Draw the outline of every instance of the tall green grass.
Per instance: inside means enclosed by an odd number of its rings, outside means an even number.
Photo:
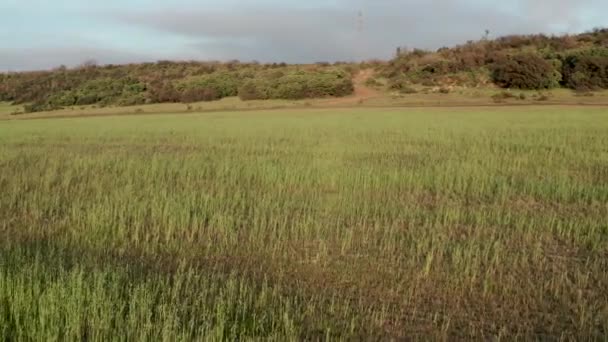
[[[0,339],[33,340],[79,339],[188,340],[276,339],[505,338],[607,339],[608,327],[608,114],[605,109],[534,107],[513,109],[323,110],[143,116],[0,122]]]

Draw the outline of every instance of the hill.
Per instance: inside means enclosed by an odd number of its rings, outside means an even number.
[[[354,93],[353,78],[371,65],[376,69],[376,75],[368,75],[367,86],[408,94],[417,92],[417,86],[448,93],[452,87],[527,89],[542,90],[556,88],[567,88],[582,92],[608,88],[608,29],[598,29],[577,35],[547,36],[542,34],[505,36],[493,40],[485,39],[435,51],[398,49],[393,60],[361,63],[321,63],[306,65],[269,64],[230,62],[183,62],[161,61],[154,63],[98,66],[90,62],[76,68],[60,67],[54,70],[0,74],[0,101],[23,105],[26,112],[48,111],[68,107],[94,105],[98,107],[113,106],[126,106],[159,103],[187,103],[218,100],[227,97],[239,96],[243,100],[296,99],[340,97]],[[513,96],[508,93],[496,96]]]
[[[398,49],[395,58],[388,62],[378,64],[379,75],[385,78],[389,89],[405,92],[411,91],[409,85],[420,84],[426,86],[463,86],[478,87],[492,85],[504,88],[527,89],[548,89],[561,87],[584,91],[603,89],[608,88],[608,29],[597,29],[591,32],[576,35],[548,36],[540,34],[532,35],[517,35],[501,37],[494,40],[483,39],[479,41],[470,41],[465,44],[449,48],[441,48],[436,51],[428,51],[416,49],[410,51]]]

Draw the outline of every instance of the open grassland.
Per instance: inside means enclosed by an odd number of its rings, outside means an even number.
[[[83,118],[0,122],[0,340],[110,339],[119,337],[129,340],[313,339],[434,338],[608,339],[608,111],[604,108],[522,107],[518,108],[294,110],[259,112]]]

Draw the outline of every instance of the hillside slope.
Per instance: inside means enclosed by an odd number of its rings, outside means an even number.
[[[559,36],[534,35],[501,37],[494,40],[485,39],[435,51],[397,49],[397,55],[392,60],[358,64],[350,63],[299,65],[228,62],[181,62],[161,61],[154,63],[97,66],[89,63],[73,69],[62,67],[48,71],[9,73],[0,74],[0,101],[24,106],[26,113],[71,108],[142,105],[160,103],[192,103],[238,96],[243,100],[297,100],[315,98],[327,98],[326,104],[354,104],[376,98],[386,90],[408,94],[417,92],[416,87],[425,87],[433,92],[449,93],[453,87],[484,88],[498,87],[511,89],[542,90],[557,88],[570,88],[580,93],[608,88],[608,29],[598,29],[584,34]]]
[[[542,35],[506,36],[491,40],[484,39],[449,48],[441,48],[434,52],[416,49],[410,51],[398,49],[395,58],[388,62],[379,65],[380,74],[387,79],[389,89],[407,92],[409,85],[416,84],[427,86],[447,86],[454,85],[474,87],[486,86],[492,84],[505,88],[528,89],[548,89],[561,87],[584,91],[603,89],[608,88],[608,29],[597,29],[591,32],[576,35],[550,36]]]

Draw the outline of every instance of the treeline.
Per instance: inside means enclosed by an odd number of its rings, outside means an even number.
[[[27,112],[51,110],[72,106],[96,105],[103,106],[113,105],[122,106],[168,102],[181,102],[186,103],[218,100],[225,97],[238,96],[244,100],[263,99],[300,99],[316,97],[345,96],[353,93],[352,74],[357,70],[355,66],[343,63],[333,64],[301,65],[245,63],[234,61],[226,63],[212,62],[179,62],[161,61],[156,63],[98,66],[90,64],[71,69],[63,67],[47,71],[0,74],[0,101],[8,101],[18,104],[23,104]]]
[[[441,48],[434,52],[422,50],[405,51],[399,48],[394,59],[380,66],[381,74],[388,79],[388,86],[395,90],[407,90],[409,84],[420,84],[428,86],[460,85],[477,86],[492,83],[504,88],[533,89],[547,89],[562,87],[585,91],[608,88],[608,29],[597,29],[593,31],[577,35],[552,36],[540,35],[521,35],[501,37],[494,40],[484,39],[451,48]]]

